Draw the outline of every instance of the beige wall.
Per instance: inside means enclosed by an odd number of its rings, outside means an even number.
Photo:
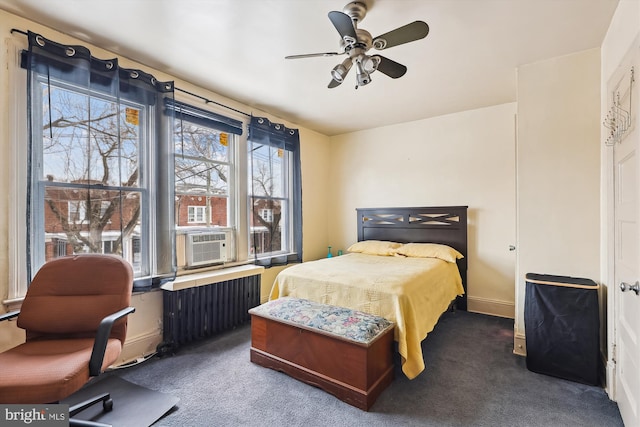
[[[325,182],[330,146],[328,137],[304,128],[300,128],[303,193],[303,243],[305,260],[323,256],[327,243],[327,221],[328,189]],[[132,303],[136,308],[136,313],[130,317],[130,325],[122,360],[131,360],[153,351],[162,338],[162,293],[159,291],[133,295]],[[8,242],[10,218],[13,209],[8,194],[12,189],[13,166],[10,155],[0,156],[0,186],[3,196],[0,200],[0,302],[8,297],[9,265],[12,259]],[[4,12],[0,10],[0,32],[4,39],[14,39],[26,45],[26,37],[20,34],[10,35],[11,28],[35,31],[46,37],[63,43],[84,44],[90,48],[95,57],[110,58],[116,55],[84,42],[80,42],[64,34]],[[281,122],[290,127],[299,128],[294,124],[225,98],[176,78],[122,57],[120,65],[130,68],[138,68],[151,73],[161,80],[175,80],[177,87],[217,101],[241,111],[250,112],[255,115],[263,115],[274,121]],[[12,141],[8,130],[10,125],[7,112],[14,107],[9,96],[9,80],[6,72],[1,72],[0,77],[0,150],[5,153],[12,152]],[[24,333],[15,326],[15,322],[1,322],[0,327],[0,351],[14,346],[24,340]],[[266,269],[262,279],[262,300],[266,299],[275,275],[281,268]],[[0,63],[5,67],[7,51],[4,47],[0,53]],[[0,312],[4,312],[6,307],[0,304]]]
[[[331,155],[329,172],[326,178],[330,184],[329,237],[333,250],[344,249],[356,241],[356,207],[469,205],[469,240],[468,301],[470,310],[509,317],[514,315],[514,278],[515,255],[507,249],[515,242],[515,102],[491,107],[331,137]]]
[[[600,276],[600,185],[599,178],[600,156],[600,59],[599,48],[522,66],[518,71],[518,142],[517,149],[518,247],[516,277],[516,352],[523,352],[524,326],[525,276],[528,272],[583,277],[597,280]]]

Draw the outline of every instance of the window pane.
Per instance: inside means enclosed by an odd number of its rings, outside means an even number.
[[[44,211],[44,240],[46,261],[64,254],[93,253],[116,253],[130,261],[136,270],[140,272],[140,241],[141,235],[140,212],[142,192],[138,191],[126,191],[84,188],[64,186],[47,186],[45,190]],[[139,258],[134,262],[136,253]]]
[[[254,196],[285,197],[286,193],[285,186],[285,180],[286,174],[285,165],[287,164],[285,156],[287,155],[284,150],[266,145],[260,145],[256,144],[253,146],[252,159],[253,163],[252,180],[252,191]]]
[[[176,194],[224,195],[229,195],[229,168],[228,166],[215,163],[205,162],[201,160],[192,160],[176,155],[175,161],[176,175]]]
[[[287,239],[287,233],[282,231],[288,228],[287,202],[283,200],[261,199],[253,199],[251,222],[251,235],[250,250],[251,254],[257,255],[270,254],[288,251],[289,247]]]
[[[231,135],[214,129],[197,125],[181,119],[179,113],[176,117],[176,128],[175,151],[179,155],[190,157],[201,158],[223,162],[228,162],[229,158],[228,148]]]
[[[121,107],[119,112],[117,103],[96,97],[90,97],[85,94],[51,86],[51,116],[48,110],[48,103],[43,103],[43,179],[56,182],[79,183],[98,183],[117,186],[123,185],[137,187],[138,179],[140,124],[140,110],[133,107]],[[47,99],[48,86],[44,82],[41,86],[43,98]]]

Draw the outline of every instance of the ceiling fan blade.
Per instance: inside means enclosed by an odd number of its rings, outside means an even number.
[[[339,55],[343,54],[344,52],[326,52],[322,53],[316,53],[306,54],[292,55],[286,56],[285,59],[298,59],[316,57],[327,57]]]
[[[328,88],[334,88],[340,85],[342,83],[334,79],[332,79],[328,86]]]
[[[417,40],[421,39],[427,36],[429,32],[429,27],[424,21],[414,21],[414,22],[383,34],[374,38],[373,43],[373,47],[378,50],[380,50],[392,47]]]
[[[331,11],[328,15],[331,21],[343,40],[349,44],[357,42],[357,37],[355,29],[352,21],[350,17],[346,14],[342,12],[336,11]]]
[[[395,79],[403,76],[407,72],[407,67],[394,61],[380,55],[375,55],[381,59],[377,67],[377,71],[379,71],[388,76]]]

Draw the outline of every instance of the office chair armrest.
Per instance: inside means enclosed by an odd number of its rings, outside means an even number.
[[[10,312],[0,314],[0,321],[8,320],[10,319],[18,316],[20,312],[19,310]]]
[[[132,307],[127,307],[102,319],[97,331],[91,357],[89,364],[90,374],[92,376],[96,376],[100,374],[108,339],[113,325],[116,321],[125,316],[134,312],[136,308]]]

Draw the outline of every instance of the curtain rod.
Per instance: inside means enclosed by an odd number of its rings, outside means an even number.
[[[207,98],[177,87],[174,87],[175,90],[182,92],[195,97],[203,100],[207,103],[212,103],[225,108],[244,115],[251,118],[251,115],[244,112],[215,101],[211,100]],[[18,29],[14,28],[9,31],[13,34],[15,32],[28,36],[28,33]]]
[[[218,102],[214,101],[202,96],[177,87],[174,87],[175,90],[182,92],[200,99],[205,101],[205,103],[212,103],[219,106],[226,108],[233,111],[244,115],[248,117],[251,117],[251,115],[244,112]]]

